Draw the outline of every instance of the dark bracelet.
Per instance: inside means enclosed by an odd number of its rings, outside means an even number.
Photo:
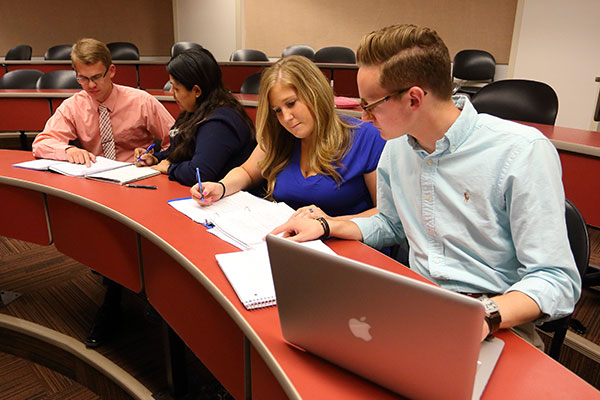
[[[319,221],[323,228],[324,232],[324,234],[318,239],[323,240],[324,240],[328,238],[330,234],[330,228],[328,223],[325,218],[321,217],[319,217],[315,219],[318,221]]]
[[[215,182],[219,184],[222,186],[223,192],[220,198],[218,199],[220,200],[225,196],[226,188],[224,184],[225,183],[223,183],[219,181]]]

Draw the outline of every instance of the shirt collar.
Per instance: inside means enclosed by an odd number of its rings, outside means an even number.
[[[94,102],[96,102],[98,106],[102,104],[106,106],[109,112],[113,112],[115,108],[118,98],[118,85],[117,85],[113,83],[113,86],[111,92],[109,96],[103,103],[99,103],[94,100]]]
[[[452,99],[456,106],[461,112],[458,117],[441,139],[436,142],[436,147],[432,155],[439,155],[446,151],[450,153],[456,151],[459,147],[471,134],[474,128],[476,121],[477,112],[472,105],[467,97],[462,95],[455,95]],[[413,136],[408,135],[408,142],[415,151],[424,151]]]

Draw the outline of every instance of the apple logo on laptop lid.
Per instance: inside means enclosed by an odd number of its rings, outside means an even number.
[[[364,316],[359,319],[354,318],[350,318],[348,322],[349,329],[354,336],[368,342],[372,340],[372,336],[369,331],[370,331],[371,327],[366,321],[366,317]]]

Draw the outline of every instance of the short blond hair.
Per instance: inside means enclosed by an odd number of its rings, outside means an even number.
[[[318,67],[306,57],[295,55],[283,57],[264,71],[261,78],[256,119],[257,141],[265,153],[265,157],[259,164],[262,174],[267,180],[267,196],[272,196],[276,177],[291,159],[296,138],[280,124],[275,113],[271,108],[269,101],[269,93],[276,84],[291,88],[296,91],[298,97],[308,108],[314,120],[315,125],[309,152],[309,165],[311,170],[319,174],[332,176],[339,183],[341,176],[336,169],[342,166],[339,162],[347,152],[351,143],[350,130],[351,126],[340,119],[335,109],[333,92],[328,81]]]
[[[107,68],[112,64],[112,59],[110,51],[104,43],[92,38],[82,38],[73,45],[71,53],[71,57],[73,68],[76,63],[93,64],[100,62]]]
[[[451,98],[453,87],[451,75],[449,51],[444,43],[435,30],[429,28],[406,24],[396,24],[372,32],[364,36],[359,45],[357,52],[357,63],[361,66],[381,65],[380,85],[391,92],[415,86],[423,87],[437,97],[443,100]]]

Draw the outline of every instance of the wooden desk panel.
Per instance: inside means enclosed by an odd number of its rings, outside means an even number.
[[[337,69],[333,70],[334,92],[337,96],[341,96],[357,98],[359,97],[358,89],[357,84],[357,76],[358,68],[352,69]]]
[[[50,117],[51,113],[50,103],[48,99],[44,98],[26,98],[0,97],[0,131],[42,131],[48,118]]]
[[[72,69],[71,61],[66,61],[62,63],[50,63],[42,61],[36,62],[37,61],[32,61],[28,63],[18,64],[14,64],[8,63],[6,64],[8,71],[23,69],[34,69],[39,70],[45,73],[48,72],[58,70],[68,70]]]
[[[149,301],[194,353],[235,398],[244,398],[244,387],[243,334],[211,294],[179,264],[170,256],[146,239],[142,239],[142,248],[145,288]],[[203,273],[198,269],[198,274]]]
[[[137,88],[138,86],[138,73],[136,65],[126,65],[120,64],[116,66],[116,73],[113,79],[114,83],[126,86]]]
[[[559,150],[559,155],[561,162],[563,173],[563,183],[566,197],[573,202],[583,215],[587,224],[595,227],[600,228],[600,191],[597,184],[600,180],[600,158]]]
[[[137,238],[135,232],[110,217],[64,199],[48,195],[48,209],[53,238],[57,249],[65,254],[135,292],[140,292],[142,288],[138,251]],[[84,178],[70,178],[79,180]]]
[[[145,89],[158,89],[162,90],[165,84],[169,80],[169,76],[166,70],[166,63],[162,65],[146,64],[139,64],[139,70],[140,88]]]
[[[0,235],[30,242],[42,245],[47,245],[51,244],[51,240],[48,227],[44,195],[39,192],[8,185],[0,183],[0,199],[2,199],[2,207],[0,207]]]
[[[239,92],[242,84],[245,79],[249,76],[254,73],[260,72],[265,68],[260,66],[249,66],[241,64],[239,65],[220,65],[222,74],[222,80],[226,88],[233,92]],[[265,67],[269,65],[269,63],[265,63]]]

